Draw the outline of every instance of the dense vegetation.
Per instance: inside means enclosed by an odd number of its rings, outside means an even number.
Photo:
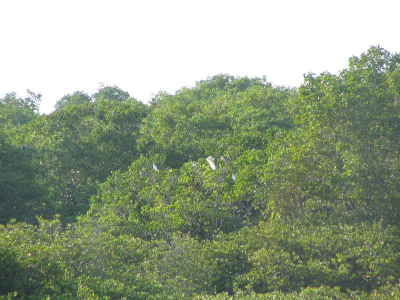
[[[337,74],[307,74],[300,89],[273,86],[263,78],[237,78],[226,75],[219,75],[197,83],[194,88],[184,88],[171,95],[160,91],[147,106],[115,86],[103,86],[93,95],[77,92],[63,97],[49,116],[38,113],[41,95],[29,91],[26,99],[10,93],[0,100],[0,250],[0,299],[301,299],[400,299],[400,55],[391,53],[379,47],[372,47],[359,57],[351,57],[348,68]],[[212,170],[205,159],[214,156],[217,169]]]

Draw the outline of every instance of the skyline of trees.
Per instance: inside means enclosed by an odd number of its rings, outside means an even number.
[[[307,74],[300,89],[272,85],[263,78],[242,78],[221,74],[199,81],[194,88],[182,88],[174,94],[159,92],[147,106],[116,86],[102,86],[92,97],[81,91],[66,95],[56,103],[56,110],[47,116],[38,112],[41,95],[31,92],[26,99],[10,93],[0,100],[0,299],[162,299],[257,299],[333,298],[344,299],[393,299],[400,297],[400,233],[399,229],[400,197],[400,54],[392,54],[380,47],[372,47],[358,57],[349,58],[349,67],[338,73]],[[214,156],[217,168],[212,170],[205,159]]]

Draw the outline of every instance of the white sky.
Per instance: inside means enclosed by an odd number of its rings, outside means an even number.
[[[91,94],[97,91],[100,83],[118,86],[137,99],[147,103],[151,95],[163,90],[172,93],[184,86],[192,87],[198,81],[220,73],[226,73],[234,76],[265,77],[274,85],[299,86],[303,81],[303,74],[309,72],[319,73],[327,70],[333,73],[347,67],[348,59],[353,55],[358,56],[372,45],[380,45],[391,53],[400,52],[400,0],[273,0],[215,0],[211,1],[173,0],[111,0],[107,1],[97,0],[0,0],[0,98],[13,91],[20,97],[27,97],[26,88],[42,95],[41,112],[48,113],[52,111],[55,103],[65,95],[79,90]]]

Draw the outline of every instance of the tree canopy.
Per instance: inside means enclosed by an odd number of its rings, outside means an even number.
[[[28,91],[28,98],[20,98],[14,93],[6,94],[0,103],[0,299],[216,299],[400,299],[400,152],[400,55],[391,53],[380,47],[372,47],[358,57],[351,57],[347,68],[338,73],[306,74],[300,88],[275,86],[263,78],[235,77],[222,73],[199,82],[192,88],[182,88],[174,94],[159,92],[147,106],[116,86],[102,86],[91,96],[81,91],[66,95],[56,103],[55,111],[47,116],[38,113],[41,95]],[[206,159],[209,155],[214,158],[215,168],[211,168]]]

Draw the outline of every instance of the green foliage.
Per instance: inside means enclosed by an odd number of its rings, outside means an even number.
[[[39,299],[49,296],[53,299],[120,299],[127,296],[127,299],[147,299],[150,284],[140,276],[141,270],[139,263],[143,261],[147,251],[141,241],[128,236],[113,237],[106,233],[93,222],[82,227],[76,226],[69,226],[67,230],[63,232],[60,220],[48,221],[39,218],[37,227],[20,223],[15,225],[11,224],[0,230],[0,264],[2,280],[0,294],[15,293],[25,299]]]
[[[276,224],[261,226],[259,231],[253,233],[255,238],[251,239],[255,250],[250,258],[253,265],[252,271],[248,273],[248,279],[256,293],[264,293],[276,290],[287,292],[297,291],[306,286],[317,287],[322,285],[334,287],[338,285],[343,293],[349,290],[360,290],[370,292],[387,284],[395,285],[398,279],[400,260],[398,229],[391,227],[384,228],[381,224],[361,223],[352,226],[346,225],[327,225],[315,227],[281,225]]]
[[[254,149],[264,149],[277,128],[290,128],[292,124],[292,119],[284,104],[297,93],[289,89],[275,87],[259,79],[238,78],[234,80],[230,77],[220,75],[203,82],[198,83],[194,89],[183,89],[177,92],[176,95],[160,94],[153,106],[152,112],[144,121],[144,125],[141,131],[142,135],[139,145],[141,152],[150,156],[162,153],[166,156],[166,163],[168,167],[179,168],[187,161],[198,159],[212,154],[217,157],[224,155],[233,158],[238,156],[244,151]]]
[[[33,222],[35,219],[35,214],[40,213],[43,208],[43,203],[41,197],[45,189],[35,180],[36,176],[39,171],[39,165],[30,161],[36,150],[26,146],[14,145],[6,132],[0,129],[0,224],[5,224],[13,218],[22,221]]]
[[[59,100],[57,102],[55,105],[55,109],[58,110],[65,107],[72,105],[77,105],[82,104],[89,103],[92,101],[90,97],[86,94],[83,92],[77,91],[70,95],[71,94],[66,95]]]
[[[101,85],[100,88],[97,93],[93,94],[93,97],[95,101],[104,101],[104,100],[124,103],[128,103],[136,100],[130,97],[129,93],[122,90],[117,86],[107,86]]]
[[[216,170],[211,170],[205,159],[186,163],[180,170],[168,169],[162,159],[150,161],[142,157],[134,162],[129,171],[124,173],[116,172],[101,186],[97,197],[93,199],[90,215],[94,216],[98,215],[112,217],[119,225],[115,227],[115,234],[124,233],[147,239],[164,237],[165,239],[174,233],[184,233],[201,240],[211,239],[220,232],[229,233],[257,221],[261,212],[258,208],[261,204],[257,198],[260,194],[261,187],[255,184],[257,172],[252,175],[246,172],[250,170],[255,171],[257,167],[265,158],[261,152],[251,151],[243,154],[237,162],[220,160],[220,167]],[[158,171],[154,170],[152,166],[153,162],[158,166]],[[236,181],[232,179],[232,174],[236,174]]]
[[[48,187],[48,198],[52,200],[44,212],[48,217],[57,213],[61,215],[63,220],[71,221],[78,215],[84,213],[88,209],[90,196],[96,193],[98,182],[105,181],[112,171],[125,168],[139,156],[135,146],[138,137],[141,120],[146,114],[146,107],[140,103],[134,102],[128,104],[103,100],[92,103],[76,105],[70,105],[58,110],[49,116],[44,116],[24,128],[25,141],[29,145],[38,149],[37,154],[34,158],[45,172],[42,176],[37,178],[44,186]]]
[[[400,188],[399,141],[400,55],[372,46],[365,54],[350,59],[348,68],[336,74],[306,74],[304,84],[298,89],[273,86],[263,78],[238,78],[222,74],[198,82],[194,88],[184,88],[171,95],[160,91],[147,107],[116,86],[103,86],[90,97],[82,91],[68,94],[57,102],[55,112],[49,115],[38,115],[40,96],[28,91],[30,97],[23,99],[9,93],[0,102],[0,225],[0,253],[0,299],[400,299],[400,234],[399,230]],[[216,168],[211,168],[206,159],[214,156]]]
[[[349,295],[340,291],[339,287],[332,288],[325,286],[315,287],[317,288],[309,287],[305,288],[298,292],[288,293],[278,292],[280,291],[263,294],[259,294],[243,292],[239,292],[233,297],[225,293],[214,296],[199,296],[194,299],[217,300],[229,300],[234,299],[241,300],[294,300],[298,299],[313,300],[318,300],[322,299],[326,300],[335,299],[348,300],[383,299],[387,300],[396,299],[400,296],[400,290],[398,286],[388,286],[383,289],[377,290],[370,294],[353,292]]]
[[[148,293],[148,279],[140,277],[143,270],[140,265],[147,255],[147,251],[142,240],[130,237],[132,236],[121,235],[117,237],[110,235],[101,225],[97,224],[96,220],[91,220],[90,222],[82,224],[82,226],[70,226],[62,239],[63,251],[61,259],[67,262],[67,267],[70,271],[76,288],[76,293],[80,299],[87,299],[94,295],[102,299],[120,299],[126,297],[126,299],[147,299]]]
[[[0,245],[1,261],[0,259],[3,280],[2,281],[0,293],[3,294],[16,292],[19,297],[26,299],[38,299],[49,296],[56,298],[61,295],[67,299],[72,299],[71,294],[72,289],[68,279],[68,274],[65,270],[65,262],[57,259],[61,249],[57,242],[61,233],[61,229],[60,222],[55,221],[51,222],[47,222],[38,228],[22,223],[14,224],[10,223],[6,228],[0,228]]]
[[[161,298],[173,297],[181,299],[190,299],[196,294],[206,293],[213,293],[212,278],[212,273],[214,269],[213,262],[210,255],[200,242],[185,236],[182,237],[174,237],[166,242],[161,241],[154,244],[147,259],[143,264],[145,271],[144,275],[148,278],[152,278],[154,281],[153,285],[159,288]]]
[[[36,94],[29,90],[26,90],[29,96],[23,99],[21,98],[17,98],[17,95],[14,93],[7,94],[4,98],[0,99],[0,124],[4,124],[9,122],[15,125],[25,124],[34,119],[38,112],[41,99],[41,94]]]
[[[271,202],[270,209],[288,216],[297,216],[314,212],[324,212],[329,214],[333,210],[347,212],[352,219],[357,215],[362,219],[383,219],[391,223],[397,223],[400,208],[398,199],[400,178],[398,157],[399,153],[399,90],[394,87],[400,85],[398,70],[400,63],[400,55],[391,55],[380,47],[373,47],[359,58],[352,58],[348,69],[342,71],[338,76],[325,73],[316,77],[311,74],[305,77],[305,83],[300,89],[298,100],[299,114],[296,118],[298,129],[289,133],[270,147],[271,161],[265,181],[270,182],[268,196]]]

